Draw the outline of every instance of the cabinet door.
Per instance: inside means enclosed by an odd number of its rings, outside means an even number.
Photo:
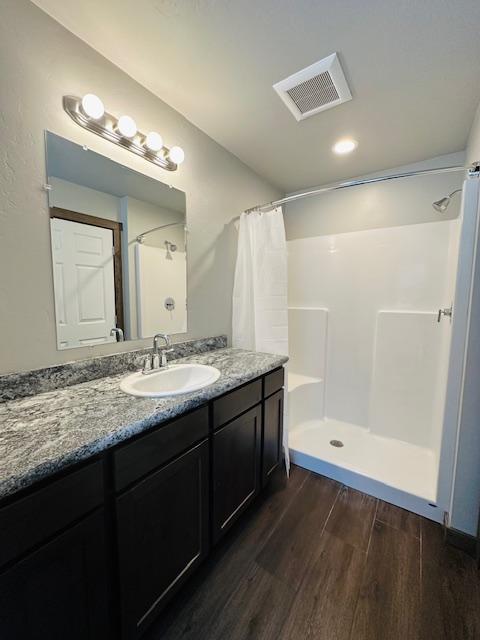
[[[200,562],[208,551],[208,477],[209,451],[208,442],[204,441],[169,464],[146,478],[117,498],[117,509],[123,638],[136,638],[142,633],[177,589]]]
[[[262,486],[265,486],[271,474],[279,464],[282,458],[283,417],[284,390],[282,389],[265,400],[264,411],[263,449],[262,472]]]
[[[261,406],[260,404],[215,432],[213,436],[213,465],[214,487],[213,526],[213,541],[217,542],[224,533],[253,499],[260,489],[261,423]]]
[[[81,522],[17,563],[0,575],[0,639],[5,640],[103,640],[109,637],[108,624],[108,598],[105,559],[104,519],[102,509]]]

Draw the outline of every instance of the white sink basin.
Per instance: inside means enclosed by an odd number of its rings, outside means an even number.
[[[153,373],[145,374],[138,372],[123,379],[120,384],[120,388],[125,392],[135,396],[150,397],[160,397],[173,396],[199,390],[215,382],[220,377],[220,371],[212,366],[191,363],[193,364],[184,364],[170,365]]]

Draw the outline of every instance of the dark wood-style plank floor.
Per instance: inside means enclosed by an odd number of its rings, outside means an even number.
[[[443,543],[441,526],[298,467],[294,467],[289,482],[279,473],[264,495],[251,508],[169,606],[147,635],[146,640],[447,640],[480,640],[480,574],[473,559]]]

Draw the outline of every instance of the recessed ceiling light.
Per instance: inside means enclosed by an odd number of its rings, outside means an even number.
[[[332,149],[335,153],[340,155],[347,154],[351,152],[356,148],[358,143],[352,139],[342,139],[335,143]]]

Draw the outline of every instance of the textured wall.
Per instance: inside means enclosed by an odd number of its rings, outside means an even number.
[[[62,27],[27,0],[3,0],[0,27],[0,83],[3,91],[0,112],[0,373],[33,368],[141,346],[142,342],[92,347],[65,352],[56,351],[53,292],[47,201],[42,185],[46,181],[44,135],[46,129],[89,147],[151,177],[166,181],[186,192],[189,233],[189,271],[188,276],[189,338],[231,332],[231,298],[236,247],[235,232],[230,220],[245,208],[277,197],[281,194],[179,114]],[[110,112],[116,114],[131,113],[142,130],[155,129],[162,133],[167,145],[180,144],[186,151],[186,161],[175,174],[168,173],[80,128],[62,111],[63,94],[82,95],[90,91],[101,96]]]

